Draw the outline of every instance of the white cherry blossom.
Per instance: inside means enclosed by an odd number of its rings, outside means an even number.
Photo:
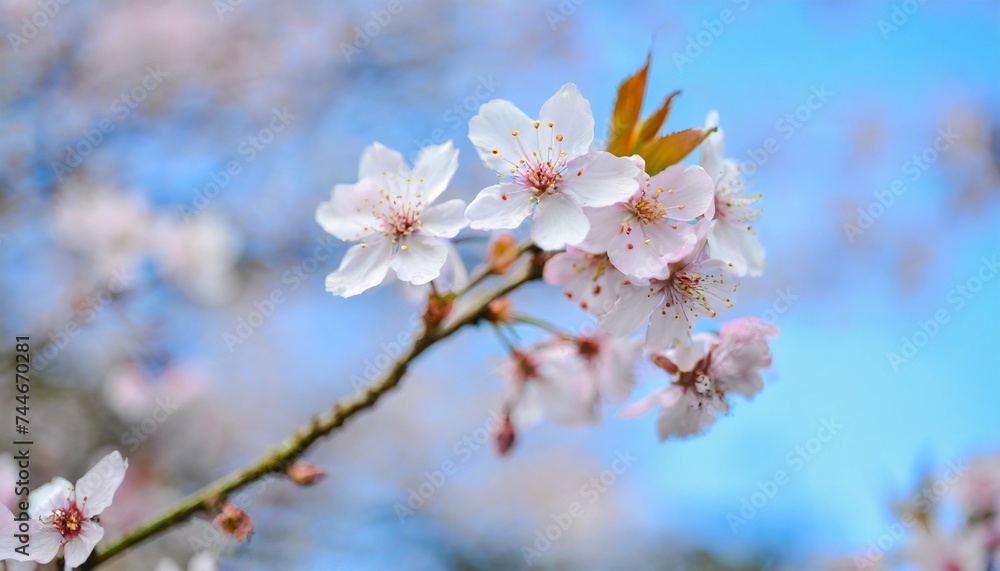
[[[117,450],[107,455],[73,485],[64,478],[57,478],[31,493],[29,514],[37,521],[37,528],[32,535],[32,559],[40,563],[49,563],[63,547],[66,571],[81,565],[88,557],[105,532],[95,518],[111,505],[114,494],[124,478],[128,463]]]
[[[581,308],[596,316],[603,316],[614,306],[620,289],[631,281],[611,263],[606,254],[592,254],[567,246],[567,251],[556,254],[546,262],[543,272],[544,280],[551,285],[562,285],[565,297],[579,304]]]
[[[650,279],[646,285],[635,284],[622,286],[618,299],[611,310],[598,320],[602,329],[615,335],[627,335],[649,321],[645,346],[648,351],[665,351],[673,345],[684,345],[690,342],[691,333],[699,317],[717,317],[717,312],[733,307],[731,297],[738,284],[729,272],[728,265],[717,259],[703,259],[703,246],[697,246],[681,260],[670,265],[670,277],[663,279]],[[704,220],[694,225],[699,244],[704,244],[704,236],[711,225]]]
[[[469,137],[485,164],[498,173],[498,184],[482,190],[466,211],[471,227],[477,229],[509,229],[518,227],[527,217],[532,216],[531,238],[540,247],[547,250],[556,250],[583,240],[591,227],[582,206],[600,207],[627,200],[639,187],[635,178],[640,172],[633,159],[615,156],[603,151],[591,151],[594,134],[594,120],[590,105],[574,84],[566,84],[543,105],[537,120],[531,119],[509,101],[497,99],[484,104],[469,123]]]
[[[724,157],[724,132],[720,129],[713,133],[701,144],[701,164],[715,182],[715,199],[707,214],[710,218],[714,216],[716,223],[708,237],[712,257],[731,264],[733,274],[737,276],[750,275],[755,277],[761,275],[765,267],[765,251],[752,225],[761,210],[752,206],[762,195],[758,194],[750,195],[745,194],[743,178],[736,161]],[[718,114],[714,110],[707,115],[706,128],[718,127]]]
[[[454,237],[467,223],[464,213],[466,204],[458,198],[434,206],[430,205],[446,188],[457,167],[457,151],[450,140],[445,144],[426,147],[421,151],[412,170],[405,164],[400,153],[376,143],[367,149],[361,159],[358,182],[354,184],[341,184],[334,187],[331,200],[320,204],[316,212],[316,221],[328,232],[341,240],[362,242],[348,249],[338,269],[327,277],[326,289],[336,295],[349,298],[381,283],[391,267],[400,280],[416,285],[426,284],[439,276],[449,254],[445,239]]]
[[[708,213],[714,199],[713,180],[700,166],[674,165],[651,177],[644,173],[640,173],[640,190],[626,201],[606,207],[584,209],[591,223],[591,230],[581,248],[590,251],[606,251],[612,263],[624,274],[638,278],[666,278],[669,264],[678,261],[696,245],[696,237],[689,222]],[[644,168],[644,163],[639,159],[640,168]]]

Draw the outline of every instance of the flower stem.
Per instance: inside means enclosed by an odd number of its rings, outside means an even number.
[[[513,318],[515,322],[527,324],[535,326],[545,330],[559,337],[567,339],[572,339],[576,337],[566,332],[557,326],[541,319],[521,314],[517,314]]]
[[[527,264],[512,273],[505,281],[460,305],[456,303],[452,313],[442,321],[428,325],[380,378],[364,390],[339,401],[328,411],[313,417],[309,422],[253,463],[226,476],[190,495],[164,513],[91,556],[79,569],[84,570],[94,569],[142,542],[154,537],[200,512],[204,512],[231,493],[271,474],[280,474],[306,452],[317,440],[330,434],[352,416],[373,406],[381,396],[395,387],[402,379],[411,363],[431,346],[449,337],[463,327],[478,321],[490,302],[509,293],[526,283],[540,278],[544,259],[530,246],[523,249],[534,253]]]

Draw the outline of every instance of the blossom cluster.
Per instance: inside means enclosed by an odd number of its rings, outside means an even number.
[[[400,281],[419,286],[438,281],[449,259],[460,260],[450,240],[467,226],[473,230],[513,231],[530,219],[530,242],[545,260],[543,277],[596,319],[599,330],[590,336],[555,332],[551,338],[517,349],[501,331],[531,321],[505,311],[482,317],[496,328],[511,355],[500,371],[505,380],[507,421],[496,436],[501,453],[510,448],[516,430],[543,418],[569,425],[597,420],[601,401],[623,402],[632,391],[633,366],[643,351],[670,376],[671,384],[623,410],[631,416],[661,404],[660,439],[702,433],[728,405],[728,393],[752,397],[761,387],[760,370],[770,364],[768,339],[777,336],[777,327],[757,319],[739,319],[724,325],[718,334],[694,333],[698,322],[731,309],[739,278],[763,273],[765,253],[752,225],[760,211],[753,205],[761,195],[747,195],[737,162],[726,158],[717,113],[709,113],[705,127],[657,137],[675,93],[652,117],[638,124],[638,107],[621,101],[643,97],[648,66],[621,86],[607,151],[596,145],[591,105],[574,84],[567,84],[543,104],[535,119],[502,98],[486,102],[469,122],[469,138],[485,166],[496,173],[496,183],[481,190],[468,205],[460,198],[434,203],[446,190],[458,166],[458,151],[451,141],[423,149],[411,168],[399,153],[376,142],[363,152],[357,183],[335,185],[330,200],[317,207],[316,221],[338,239],[355,242],[326,282],[327,291],[347,298],[385,282],[391,268]],[[512,238],[502,233],[491,245],[486,266],[494,273],[504,273],[511,260],[498,267],[495,261],[515,250]],[[678,162],[700,146],[700,165],[685,165]],[[629,336],[645,327],[644,342]]]

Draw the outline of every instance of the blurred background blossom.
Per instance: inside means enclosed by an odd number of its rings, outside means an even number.
[[[995,264],[1000,248],[1000,4],[993,2],[853,2],[552,0],[528,4],[418,0],[267,3],[248,1],[1,1],[0,19],[8,45],[0,52],[0,235],[5,363],[16,335],[31,334],[36,368],[32,395],[33,479],[40,484],[59,474],[75,479],[113,448],[128,456],[130,469],[102,523],[111,539],[210,481],[249,461],[400,351],[400,336],[419,321],[414,295],[391,283],[350,301],[331,297],[322,284],[347,246],[329,239],[312,218],[334,183],[353,181],[362,149],[376,139],[412,158],[421,146],[454,140],[462,152],[451,192],[467,200],[494,180],[466,138],[468,119],[490,98],[505,98],[533,110],[566,82],[575,82],[593,105],[601,138],[618,84],[654,52],[649,91],[654,100],[680,88],[668,129],[702,125],[708,111],[718,109],[729,155],[741,161],[751,191],[764,193],[760,234],[769,256],[766,277],[743,282],[735,311],[780,325],[763,393],[739,405],[705,437],[659,445],[652,418],[621,419],[609,408],[600,427],[535,426],[502,458],[486,437],[502,404],[501,349],[488,331],[467,331],[424,357],[398,390],[308,456],[331,476],[305,489],[278,478],[250,486],[232,501],[253,516],[256,532],[249,546],[231,543],[204,521],[192,521],[107,566],[111,569],[149,569],[164,557],[179,563],[218,554],[220,569],[625,569],[857,569],[873,545],[926,563],[946,548],[911,533],[883,548],[878,540],[901,518],[897,500],[957,463],[980,475],[932,496],[945,538],[999,479],[980,466],[998,447],[1000,304]],[[512,297],[515,306],[577,332],[589,318],[552,288],[535,283]],[[584,497],[585,511],[552,545],[539,550],[538,533]],[[453,276],[484,257],[486,239],[460,241]],[[0,503],[13,503],[11,460],[0,454]],[[637,374],[641,394],[660,382],[651,366]],[[636,458],[620,475],[608,470],[626,452]],[[0,403],[13,403],[12,387],[2,383]],[[830,424],[841,426],[828,440],[817,437]],[[540,552],[526,562],[525,545]]]

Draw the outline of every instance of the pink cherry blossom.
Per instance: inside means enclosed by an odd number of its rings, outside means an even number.
[[[32,535],[32,559],[40,563],[48,563],[57,555],[59,548],[63,546],[66,571],[83,564],[105,533],[95,518],[111,505],[115,492],[122,482],[129,463],[116,450],[103,458],[78,481],[75,487],[63,478],[57,478],[34,491],[30,496],[30,515],[39,523]]]
[[[590,105],[574,84],[567,84],[543,105],[537,120],[531,119],[509,101],[497,99],[484,104],[469,123],[469,137],[485,164],[498,173],[499,183],[482,190],[465,212],[474,229],[509,229],[518,227],[527,217],[532,216],[531,238],[540,247],[547,250],[556,250],[583,240],[591,227],[582,206],[606,206],[628,199],[639,187],[635,178],[640,172],[633,159],[614,156],[604,151],[591,151],[594,134],[594,120]]]
[[[701,164],[715,182],[715,199],[707,214],[708,218],[714,216],[716,223],[708,237],[710,250],[713,258],[719,259],[731,265],[733,273],[738,277],[748,274],[755,277],[762,275],[765,265],[765,251],[751,224],[758,216],[760,210],[752,206],[762,195],[746,195],[740,170],[735,161],[724,157],[724,132],[720,129],[708,136],[702,146]],[[717,127],[718,115],[715,111],[709,113],[705,128]]]
[[[645,348],[650,351],[664,351],[675,345],[684,345],[690,342],[691,333],[699,317],[716,317],[718,312],[732,307],[732,295],[738,284],[730,273],[728,265],[717,259],[704,259],[703,252],[704,236],[710,227],[709,222],[702,220],[694,226],[701,246],[697,246],[683,258],[670,266],[670,277],[663,279],[650,279],[646,285],[635,284],[622,286],[618,299],[612,309],[598,320],[602,329],[615,335],[626,335],[638,329],[648,320],[648,325]]]
[[[24,545],[14,536],[21,534],[19,523],[15,521],[15,515],[4,505],[0,503],[0,561],[10,560],[21,561],[28,561],[32,559],[28,556],[26,556],[16,550]],[[29,537],[34,529],[34,525],[29,525]],[[29,555],[33,552],[29,539]]]
[[[565,252],[558,253],[546,262],[543,272],[544,280],[551,285],[562,285],[565,297],[579,304],[581,308],[596,316],[603,316],[614,306],[619,290],[624,286],[632,282],[611,263],[606,254],[590,254],[571,247]]]
[[[328,232],[344,241],[362,241],[347,251],[338,269],[327,277],[326,286],[328,291],[343,297],[356,295],[382,282],[391,267],[400,280],[416,285],[426,284],[439,276],[448,256],[445,238],[452,238],[467,224],[464,201],[456,199],[434,206],[429,206],[446,188],[457,167],[458,150],[449,141],[441,145],[428,146],[421,151],[412,170],[405,164],[400,153],[376,143],[367,149],[361,159],[358,183],[335,185],[330,201],[320,204],[316,212],[316,221]]]
[[[963,513],[969,518],[980,518],[987,514],[1000,514],[1000,454],[973,458],[968,462],[966,474],[956,484],[954,490],[954,497]]]
[[[771,365],[771,355],[767,340],[778,336],[780,330],[774,325],[755,317],[744,317],[732,320],[723,325],[719,333],[718,342],[711,351],[710,375],[717,381],[722,391],[738,393],[749,399],[763,388],[763,382],[760,370]]]
[[[640,172],[640,190],[626,201],[606,207],[585,209],[591,224],[591,230],[581,248],[590,251],[607,252],[612,263],[624,274],[637,278],[667,278],[669,273],[668,265],[679,260],[695,247],[697,239],[689,222],[707,213],[714,199],[712,178],[699,166],[673,165],[652,177]],[[644,168],[644,163],[639,159],[640,168]]]
[[[963,530],[948,537],[933,529],[929,531],[918,529],[914,540],[907,551],[907,559],[916,564],[921,571],[982,571],[986,569],[989,558],[988,533],[984,528],[979,527]]]

